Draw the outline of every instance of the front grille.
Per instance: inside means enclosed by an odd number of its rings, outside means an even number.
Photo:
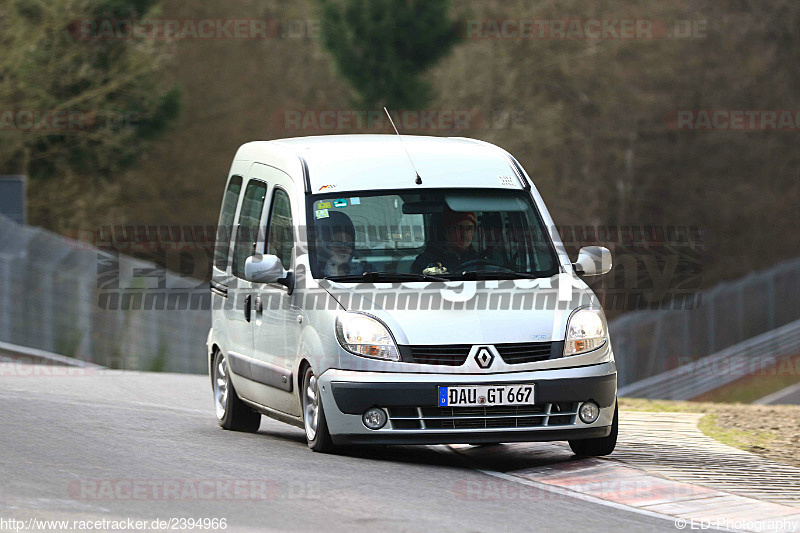
[[[395,407],[387,409],[392,430],[425,430],[514,428],[547,427],[571,425],[576,422],[578,404],[574,402],[554,403],[514,406],[434,407]]]
[[[399,347],[403,361],[412,363],[453,366],[460,366],[464,364],[473,345],[415,345],[413,346],[401,346]]]
[[[549,359],[551,356],[551,352],[554,344],[550,342],[533,342],[531,343],[519,343],[499,344],[495,346],[502,359],[508,364],[517,364],[533,362]]]
[[[402,361],[411,363],[452,366],[460,366],[465,363],[473,345],[406,345],[398,347],[401,354]],[[494,345],[505,363],[510,364],[520,364],[534,362],[549,359],[554,351],[560,354],[562,350],[553,342],[530,342],[528,343],[507,343]]]

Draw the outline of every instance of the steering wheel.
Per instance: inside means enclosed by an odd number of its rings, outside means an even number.
[[[487,269],[487,271],[504,271],[513,272],[513,270],[508,268],[497,265],[493,262],[486,259],[477,258],[479,259],[474,259],[468,260],[454,268],[454,272],[461,272],[466,271],[478,266],[487,266],[494,267],[491,269]]]

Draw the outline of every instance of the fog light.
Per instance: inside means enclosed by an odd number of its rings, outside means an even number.
[[[362,418],[364,424],[368,429],[375,430],[381,429],[386,423],[388,418],[386,413],[382,408],[372,407],[365,412]]]
[[[590,424],[596,421],[599,416],[600,412],[599,406],[595,403],[590,401],[582,404],[579,410],[579,415],[581,420],[585,423]]]

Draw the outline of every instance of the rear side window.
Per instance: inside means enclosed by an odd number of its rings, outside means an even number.
[[[233,231],[233,221],[242,185],[242,178],[239,176],[233,176],[230,181],[224,196],[217,231],[217,236],[214,257],[214,263],[217,268],[223,271],[227,270],[231,238]]]
[[[244,278],[244,268],[246,260],[254,253],[254,246],[257,241],[260,220],[266,196],[266,183],[251,179],[246,188],[240,212],[236,237],[233,254],[232,273],[239,278]]]
[[[275,188],[270,214],[269,225],[269,236],[267,246],[267,254],[277,255],[286,270],[291,269],[292,250],[294,245],[293,232],[293,227],[290,202],[288,195],[283,189]]]

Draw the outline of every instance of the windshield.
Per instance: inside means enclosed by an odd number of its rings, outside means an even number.
[[[439,281],[465,279],[512,279],[522,277],[548,277],[557,273],[557,260],[546,230],[529,195],[522,191],[449,189],[443,190],[407,191],[403,190],[354,193],[350,196],[314,196],[309,198],[310,262],[314,277],[353,281],[399,281],[420,280]]]

